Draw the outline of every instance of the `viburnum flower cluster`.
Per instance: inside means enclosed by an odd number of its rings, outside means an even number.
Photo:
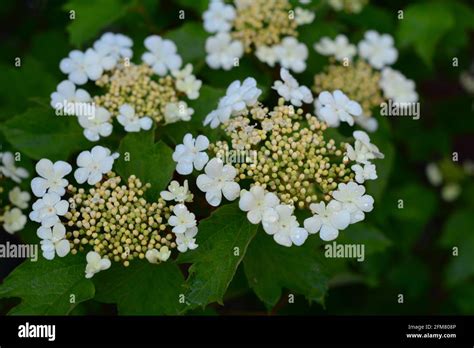
[[[160,197],[144,199],[151,184],[142,182],[135,174],[123,179],[113,171],[113,165],[119,155],[102,146],[95,146],[89,151],[83,151],[77,157],[75,171],[69,163],[62,161],[52,162],[47,159],[42,159],[35,165],[38,176],[31,181],[32,192],[38,199],[34,203],[29,216],[31,220],[41,224],[36,233],[41,240],[41,247],[44,257],[50,260],[56,257],[63,257],[70,253],[74,254],[87,252],[86,278],[91,278],[95,273],[110,268],[112,260],[127,266],[135,259],[146,259],[151,263],[165,262],[169,259],[174,249],[183,252],[196,248],[195,237],[198,231],[196,218],[188,209],[185,204],[193,201],[193,194],[189,192],[187,180],[182,186],[176,181],[171,181],[167,191],[162,191]]]
[[[13,234],[23,229],[27,221],[27,217],[23,214],[23,210],[28,209],[28,203],[30,200],[30,194],[27,192],[22,190],[18,185],[30,175],[25,168],[17,166],[15,162],[15,155],[11,152],[0,152],[0,196],[6,195],[7,197],[0,198],[8,202],[0,207],[0,222],[4,230],[9,234]]]
[[[341,34],[332,39],[328,37],[324,37],[313,46],[318,53],[331,57],[330,64],[320,73],[315,76],[313,91],[320,94],[322,91],[341,90],[351,99],[358,102],[362,107],[361,117],[354,118],[355,122],[368,131],[375,131],[378,126],[377,120],[372,117],[372,111],[375,107],[379,107],[384,101],[389,99],[403,107],[404,103],[413,103],[418,101],[418,95],[415,89],[415,83],[407,78],[401,73],[389,67],[397,61],[398,52],[394,45],[394,39],[388,34],[380,34],[373,30],[369,30],[365,34],[363,39],[356,46],[350,43],[347,37]],[[357,54],[359,58],[353,63],[353,59]],[[328,123],[332,126],[337,126],[337,123]]]
[[[133,54],[132,48],[133,42],[128,36],[107,32],[86,51],[73,50],[60,63],[60,70],[67,75],[68,79],[60,83],[55,92],[51,94],[51,105],[58,115],[76,115],[79,123],[84,129],[84,136],[91,141],[97,141],[102,137],[106,137],[112,134],[114,117],[127,133],[150,129],[154,123],[164,124],[190,120],[194,110],[187,105],[186,99],[191,100],[198,98],[202,82],[192,74],[193,67],[190,63],[183,67],[182,57],[178,54],[175,43],[156,35],[149,36],[143,41],[147,51],[141,56],[141,63],[136,64],[131,61]],[[91,80],[103,93],[93,96],[85,89],[81,87]]]
[[[342,91],[320,93],[318,100],[320,117],[302,111],[300,105],[313,102],[313,97],[308,88],[299,84],[286,69],[281,69],[281,81],[276,81],[273,87],[281,97],[273,110],[261,104],[258,100],[261,91],[253,78],[233,82],[219,102],[216,110],[211,111],[203,123],[214,128],[221,127],[226,134],[226,139],[211,144],[203,134],[194,139],[190,133],[184,137],[183,142],[176,147],[173,157],[177,164],[176,171],[183,175],[191,174],[194,170],[203,172],[197,176],[196,185],[205,195],[207,202],[213,207],[219,206],[224,200],[231,201],[239,199],[239,206],[252,224],[261,224],[265,232],[273,237],[278,244],[285,246],[302,245],[310,234],[318,233],[324,241],[334,240],[342,229],[365,219],[365,214],[373,210],[374,199],[365,192],[364,181],[377,179],[376,167],[371,161],[384,156],[364,131],[354,131],[352,142],[337,142],[326,135],[329,120],[336,118],[352,125],[351,118],[362,111],[358,102],[351,101]],[[313,216],[301,222],[296,217],[296,209],[309,209]]]
[[[297,27],[313,22],[316,14],[300,7],[292,8],[289,0],[234,0],[232,4],[228,4],[221,0],[212,0],[203,16],[205,30],[214,35],[207,39],[205,47],[207,53],[206,62],[211,68],[229,70],[238,65],[238,60],[246,53],[255,52],[256,58],[273,67],[277,62],[284,68],[297,72],[305,71],[308,54],[308,48],[297,40]]]

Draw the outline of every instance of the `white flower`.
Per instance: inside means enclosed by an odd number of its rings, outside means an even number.
[[[78,85],[85,84],[89,79],[94,81],[98,79],[102,76],[104,70],[111,70],[117,63],[116,59],[110,56],[99,53],[93,49],[88,49],[85,53],[77,50],[74,50],[69,53],[69,57],[61,60],[60,65],[60,69],[63,73],[68,74],[68,79],[72,82]]]
[[[368,163],[362,166],[359,164],[352,165],[351,168],[354,171],[355,175],[355,179],[359,184],[363,183],[367,180],[373,180],[377,179],[376,166],[372,164]]]
[[[176,234],[184,233],[188,229],[196,226],[197,222],[193,213],[189,212],[188,208],[183,204],[176,204],[173,209],[173,213],[168,220],[168,224],[173,227],[172,232]]]
[[[210,158],[205,151],[209,146],[209,141],[207,137],[203,135],[199,135],[195,140],[190,133],[187,133],[183,139],[183,144],[177,145],[172,156],[173,160],[177,162],[176,171],[182,175],[187,175],[192,173],[193,167],[197,170],[202,170]]]
[[[31,198],[29,193],[25,191],[21,191],[20,187],[16,186],[8,194],[10,202],[14,205],[21,209],[25,209],[28,207],[28,203],[30,199]]]
[[[78,117],[78,122],[84,129],[83,133],[86,138],[90,141],[98,141],[101,137],[105,137],[109,136],[112,132],[113,127],[111,123],[111,116],[108,110],[102,107],[98,107],[100,108],[96,108],[95,116],[92,118],[81,116]]]
[[[148,261],[153,264],[156,264],[162,261],[164,261],[163,262],[168,260],[171,254],[171,252],[167,246],[162,246],[159,251],[156,249],[151,249],[146,252],[145,256]]]
[[[427,177],[429,182],[434,186],[440,186],[443,181],[443,176],[441,171],[437,165],[436,163],[429,163],[426,168],[426,175]]]
[[[197,227],[194,227],[187,230],[183,233],[179,234],[176,235],[176,239],[175,241],[177,245],[177,249],[181,252],[183,253],[187,251],[188,250],[193,250],[197,248],[198,244],[195,243],[196,239],[194,238],[196,235],[198,231]]]
[[[76,86],[72,82],[68,80],[63,80],[57,87],[57,91],[51,94],[51,106],[57,110],[61,110],[65,114],[69,114],[68,103],[86,103],[92,101],[89,93],[83,89],[76,89]],[[74,107],[75,112],[78,108]]]
[[[289,69],[297,73],[303,72],[306,68],[306,60],[308,57],[308,50],[305,44],[298,42],[296,38],[292,37],[285,37],[279,45],[274,46],[275,53],[282,67]]]
[[[168,103],[165,107],[164,115],[166,124],[174,123],[180,121],[189,121],[194,112],[194,109],[188,107],[187,103],[183,101],[179,101],[178,103]]]
[[[379,86],[382,88],[384,95],[387,99],[391,99],[397,103],[413,103],[418,101],[418,95],[416,91],[416,87],[414,81],[406,78],[405,76],[398,71],[392,69],[387,67],[382,70],[381,75],[379,82]]]
[[[278,60],[274,47],[265,46],[261,46],[257,47],[255,53],[256,56],[260,61],[265,63],[272,67],[273,67]]]
[[[56,254],[60,257],[66,256],[70,251],[70,244],[66,237],[66,228],[62,223],[58,222],[51,227],[42,227],[38,228],[37,233],[38,237],[42,239],[41,242],[41,248],[43,252],[43,257],[49,260],[53,260]]]
[[[247,212],[247,217],[249,221],[253,224],[257,224],[261,222],[263,218],[264,214],[267,209],[276,207],[280,202],[278,198],[275,194],[270,192],[266,192],[261,186],[255,186],[251,187],[250,191],[242,190],[240,194],[239,207],[241,210]]]
[[[192,74],[193,68],[192,64],[188,63],[184,68],[180,69],[171,70],[171,75],[177,80],[182,80],[188,76],[191,76]]]
[[[221,32],[226,32],[230,31],[234,19],[236,14],[233,6],[224,4],[221,0],[213,0],[210,4],[208,10],[203,14],[204,26],[205,30],[210,33]]]
[[[68,184],[68,180],[64,178],[67,175],[72,171],[71,165],[63,161],[52,162],[48,159],[41,159],[36,165],[36,171],[39,175],[39,177],[35,177],[31,182],[31,188],[34,195],[38,197],[43,197],[46,192],[51,193],[55,193],[61,196],[65,194],[65,188]]]
[[[22,230],[26,223],[27,219],[26,217],[19,208],[14,208],[5,212],[4,213],[2,218],[3,224],[3,228],[7,233],[12,234],[13,234],[18,231]]]
[[[344,230],[349,225],[351,217],[349,211],[343,209],[341,203],[334,200],[331,200],[326,207],[325,202],[313,203],[309,206],[314,215],[304,221],[304,226],[308,232],[312,234],[320,232],[320,238],[325,241],[330,241],[337,238],[340,230]]]
[[[352,60],[356,53],[356,46],[350,43],[348,39],[345,35],[339,34],[333,41],[328,37],[323,37],[319,42],[314,45],[314,49],[319,53],[323,55],[330,56],[334,56],[337,61],[342,61],[345,59]]]
[[[347,156],[350,160],[355,161],[359,163],[365,164],[370,163],[370,160],[378,158],[384,158],[384,155],[379,151],[378,147],[370,142],[370,137],[363,131],[354,131],[353,136],[355,139],[355,143],[353,148],[351,144],[346,145]]]
[[[146,38],[144,42],[145,46],[149,51],[144,53],[142,56],[142,60],[151,67],[156,74],[163,76],[167,74],[168,70],[176,70],[180,68],[182,64],[182,59],[177,52],[177,48],[174,42],[166,39],[163,39],[159,36],[153,35]]]
[[[217,158],[212,158],[207,164],[205,168],[205,174],[200,174],[195,182],[201,191],[206,193],[206,199],[209,204],[213,206],[218,206],[221,202],[223,196],[230,201],[235,200],[239,195],[240,191],[240,187],[238,183],[234,182],[234,179],[237,174],[236,168],[229,164],[224,165],[222,160]]]
[[[384,66],[393,64],[398,59],[398,53],[394,46],[394,41],[392,36],[388,34],[382,34],[382,35],[375,31],[370,30],[365,33],[364,38],[358,45],[359,55],[367,60],[371,65],[377,69],[382,69]]]
[[[183,186],[180,186],[179,181],[173,180],[168,187],[168,191],[162,191],[160,194],[161,197],[167,201],[175,201],[181,203],[188,202],[192,202],[193,198],[193,194],[189,191],[188,186],[188,181],[186,180],[184,181]]]
[[[221,32],[216,35],[209,37],[206,41],[205,47],[207,55],[206,57],[206,61],[209,66],[214,69],[218,69],[222,67],[225,70],[229,70],[234,66],[235,60],[240,58],[243,56],[244,50],[242,42],[237,40],[233,40],[229,33]]]
[[[87,263],[85,271],[86,275],[85,276],[87,279],[91,278],[97,273],[103,270],[108,270],[111,266],[111,262],[109,259],[105,258],[101,258],[100,254],[96,252],[92,251],[90,251],[86,256]]]
[[[197,79],[194,75],[189,75],[182,79],[178,79],[176,82],[176,87],[178,91],[184,92],[189,99],[194,100],[198,98],[199,96],[199,91],[202,85],[202,81]]]
[[[461,192],[461,188],[459,184],[455,183],[449,183],[442,187],[441,191],[441,195],[444,201],[448,202],[452,202],[458,198]]]
[[[34,203],[32,207],[33,211],[29,213],[30,220],[40,223],[44,227],[50,227],[59,221],[58,215],[62,216],[66,214],[68,210],[68,202],[65,200],[61,200],[61,197],[56,193],[46,193],[43,198],[39,199]]]
[[[134,108],[129,104],[122,104],[119,109],[119,114],[117,117],[118,122],[124,127],[125,131],[130,132],[138,132],[143,129],[144,130],[148,130],[152,128],[153,122],[151,118],[147,116],[141,117],[135,114]]]
[[[185,93],[189,99],[193,100],[199,98],[199,91],[202,85],[202,81],[197,79],[192,73],[193,68],[191,64],[187,64],[182,70],[174,70],[170,72],[176,80],[175,84],[177,89]]]
[[[16,183],[20,183],[21,181],[29,176],[29,174],[25,168],[15,166],[15,160],[13,154],[10,152],[4,152],[0,154],[0,158],[1,162],[0,167],[0,173],[16,182]]]
[[[273,236],[274,239],[278,244],[289,247],[293,244],[299,246],[303,244],[307,238],[308,233],[305,229],[300,227],[296,217],[293,215],[294,207],[285,204],[281,204],[272,209],[267,209],[264,215],[262,222],[263,227],[266,233]]]
[[[365,187],[354,182],[349,182],[348,184],[340,183],[337,190],[333,191],[333,198],[342,203],[342,209],[347,211],[351,214],[350,219],[351,217],[350,224],[355,223],[364,220],[365,216],[364,212],[369,212],[373,210],[373,206],[374,200],[370,195],[364,195],[365,191]]]
[[[95,146],[89,151],[84,151],[79,154],[76,161],[78,168],[74,173],[74,177],[79,184],[83,184],[86,180],[89,185],[94,185],[102,180],[102,175],[111,172],[114,161],[118,157],[118,153],[111,154],[111,151],[107,148],[100,146]]]
[[[228,121],[231,116],[240,114],[247,109],[247,106],[252,106],[257,103],[258,98],[262,92],[257,86],[256,79],[248,77],[242,83],[237,80],[230,84],[226,91],[226,95],[219,100],[218,108],[207,115],[204,121],[204,125],[210,124],[210,128],[215,128],[221,123]]]
[[[104,55],[109,55],[116,59],[125,58],[131,58],[133,54],[131,47],[133,46],[133,41],[128,37],[122,34],[116,34],[109,32],[102,34],[100,39],[95,42],[93,46],[96,51]]]
[[[308,87],[304,86],[300,86],[295,78],[291,75],[287,69],[281,67],[280,71],[280,75],[283,81],[278,80],[274,82],[272,89],[276,90],[280,96],[282,96],[286,101],[290,101],[294,106],[301,106],[303,101],[305,103],[310,103],[313,101],[313,97]]]
[[[295,10],[295,20],[298,25],[302,25],[309,24],[313,22],[315,17],[315,13],[311,11],[304,9],[300,7],[296,7]]]
[[[335,90],[332,94],[328,91],[324,91],[319,94],[318,99],[315,100],[316,114],[319,118],[327,123],[331,127],[338,127],[341,121],[346,122],[350,125],[354,125],[354,117],[361,116],[362,112],[362,109],[359,103],[351,100],[340,90]]]

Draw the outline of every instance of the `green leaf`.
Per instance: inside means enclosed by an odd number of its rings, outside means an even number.
[[[439,243],[449,251],[449,262],[445,274],[446,279],[448,286],[453,286],[458,284],[474,275],[474,221],[472,217],[472,211],[466,209],[455,213],[449,218],[443,230],[443,234]],[[453,255],[455,246],[457,249],[457,255]]]
[[[2,72],[0,75],[0,121],[23,112],[28,108],[31,96],[49,99],[50,94],[56,89],[56,82],[53,76],[47,72],[42,63],[30,56],[26,56],[21,59],[21,67],[15,67],[13,58],[10,65],[0,64],[0,69]]]
[[[372,225],[365,223],[361,222],[359,223],[350,225],[348,228],[341,232],[339,237],[336,242],[339,244],[363,244],[365,247],[365,254],[368,255],[375,253],[380,252],[386,249],[391,243],[389,239],[378,229]]]
[[[187,283],[188,290],[186,296],[188,303],[194,307],[203,306],[216,301],[221,304],[225,293],[235,273],[247,250],[249,244],[256,232],[257,226],[249,223],[245,215],[235,203],[220,207],[208,218],[200,222],[197,237],[198,248],[194,250],[181,255],[178,261],[182,263],[192,263],[189,272]]]
[[[198,22],[187,22],[178,28],[168,32],[163,36],[166,38],[174,41],[178,48],[178,52],[181,56],[184,64],[191,63],[204,62],[206,54],[205,49],[205,43],[208,35],[203,28],[202,23]]]
[[[402,46],[413,46],[416,52],[419,56],[428,66],[432,67],[432,61],[436,46],[441,39],[455,23],[454,17],[445,2],[426,1],[421,3],[415,3],[407,7],[404,12],[404,17],[401,21],[397,32],[397,36]]]
[[[199,14],[201,14],[206,11],[209,5],[209,1],[207,0],[177,0],[177,3],[181,6],[192,9],[198,13]]]
[[[66,33],[62,30],[51,30],[38,33],[33,39],[31,43],[31,55],[41,63],[50,73],[63,79],[67,79],[67,75],[65,75],[60,71],[59,66],[61,59],[67,56],[70,50]],[[49,95],[55,90],[55,86],[52,84],[52,88],[42,91],[49,99]],[[45,47],[54,47],[54,50],[45,49]],[[37,90],[30,90],[37,96]],[[43,83],[45,81],[38,81]]]
[[[435,193],[419,184],[412,183],[396,189],[394,189],[391,195],[392,199],[391,200],[393,205],[392,214],[394,216],[398,219],[404,221],[408,221],[419,224],[420,228],[427,223],[430,218],[435,212],[438,204]]]
[[[400,293],[402,293],[409,299],[415,299],[420,297],[427,293],[430,282],[430,271],[426,264],[412,255],[399,260],[388,269],[386,269],[388,281],[389,281],[394,289],[399,289]],[[412,280],[416,279],[416,281]]]
[[[474,292],[474,283],[471,282],[466,284],[464,283],[454,289],[450,297],[456,306],[460,310],[461,314],[472,315],[474,314],[474,298],[472,295]]]
[[[116,264],[109,270],[99,273],[93,278],[96,289],[96,300],[105,303],[116,303],[118,307],[118,313],[121,315],[175,315],[179,313],[182,306],[180,303],[180,296],[183,292],[184,277],[176,264],[170,261],[158,264],[151,264],[146,261],[136,261],[131,263],[129,267]]]
[[[458,54],[462,53],[460,49],[465,49],[469,42],[470,31],[474,28],[474,10],[466,4],[455,0],[452,0],[446,3],[446,4],[454,17],[455,24],[443,38],[440,43],[440,47],[444,47],[442,53],[445,57],[449,57],[450,59]]]
[[[361,12],[356,14],[341,12],[337,15],[341,17],[343,23],[349,23],[359,30],[376,30],[381,33],[390,33],[394,30],[397,12],[392,10],[389,10],[369,4],[364,6]]]
[[[46,107],[35,107],[6,121],[0,128],[8,142],[20,151],[32,158],[38,160],[42,158],[48,158],[52,160],[65,160],[73,153],[82,149],[89,147],[91,143],[86,140],[81,127],[74,116],[55,116],[54,109]]]
[[[68,12],[68,17],[70,11],[75,11],[75,18],[71,20],[70,24],[67,26],[67,30],[70,36],[70,43],[76,46],[80,46],[86,42],[96,37],[101,30],[118,19],[125,15],[130,5],[130,1],[122,0],[97,0],[91,1],[75,0],[71,0],[63,6],[63,9]]]
[[[311,236],[304,245],[300,246],[285,247],[277,244],[272,238],[260,229],[257,235],[249,246],[244,262],[244,268],[249,284],[256,294],[265,304],[269,308],[275,307],[281,296],[284,288],[303,295],[310,301],[324,302],[324,297],[327,290],[327,276],[324,271],[321,259],[323,254],[318,248],[317,236]]]
[[[67,257],[61,258],[57,257],[53,260],[49,261],[38,255],[38,262],[25,261],[19,266],[8,276],[0,287],[0,298],[17,297],[21,298],[21,303],[10,311],[9,314],[16,315],[67,315],[78,304],[94,297],[94,286],[92,282],[85,278],[85,270],[86,264],[85,257],[68,255]],[[70,300],[73,294],[76,300],[72,304]]]
[[[165,144],[160,141],[154,144],[154,131],[152,130],[147,132],[131,133],[124,137],[121,142],[119,148],[120,156],[116,163],[116,169],[119,175],[125,178],[135,175],[145,183],[150,183],[151,187],[146,193],[147,197],[152,200],[156,200],[162,190],[166,188],[172,177],[176,164],[172,158],[172,150]]]

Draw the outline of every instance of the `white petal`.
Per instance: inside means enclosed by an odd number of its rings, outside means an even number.
[[[194,166],[196,169],[197,170],[202,170],[209,160],[209,157],[207,153],[203,152],[200,152],[196,154],[194,160]]]
[[[252,210],[247,213],[247,218],[251,224],[256,224],[260,223],[262,219],[262,214],[260,213],[261,212],[256,210]]]
[[[55,224],[52,229],[52,237],[57,240],[62,239],[64,238],[66,234],[66,230],[64,225],[60,223],[56,224]]]
[[[291,239],[294,244],[298,246],[301,246],[306,240],[308,236],[308,232],[303,228],[301,228],[297,227],[299,228],[294,228],[291,232]]]
[[[63,257],[67,255],[69,253],[70,249],[70,244],[68,240],[62,240],[56,244],[56,252],[59,257]]]
[[[339,233],[339,231],[330,225],[324,224],[321,228],[320,234],[320,238],[325,241],[330,241],[336,239]]]
[[[322,223],[321,218],[317,216],[312,216],[314,217],[308,218],[304,221],[304,226],[307,231],[312,234],[319,232],[320,228],[321,230]]]
[[[176,170],[179,174],[183,175],[187,175],[192,173],[193,169],[193,164],[190,162],[185,161],[181,161],[177,163]]]
[[[53,163],[48,159],[42,159],[37,163],[35,168],[37,173],[42,177],[45,178],[49,178],[53,176],[54,174]]]
[[[48,187],[48,183],[45,179],[37,177],[35,178],[33,178],[31,182],[31,188],[34,195],[38,197],[43,197],[45,194]]]
[[[68,163],[63,161],[58,161],[54,163],[53,167],[56,175],[61,176],[59,177],[64,177],[64,176],[69,174],[72,170],[72,166]]]
[[[226,199],[230,201],[234,200],[239,196],[240,192],[240,187],[238,183],[234,182],[228,182],[223,185],[222,192]]]
[[[276,233],[273,235],[274,241],[283,246],[290,247],[292,244],[290,237],[282,233]]]
[[[67,201],[63,200],[59,202],[55,205],[56,213],[60,216],[62,216],[66,214],[68,210],[69,206]]]
[[[206,199],[210,205],[217,207],[221,202],[222,198],[222,194],[220,190],[214,190],[206,192]]]
[[[39,227],[37,230],[37,236],[42,239],[46,239],[48,240],[52,239],[52,232],[50,228],[43,227]]]
[[[244,190],[242,190],[241,196],[239,202],[239,208],[243,211],[249,211],[253,209],[255,209],[255,200],[254,196],[251,192]]]

